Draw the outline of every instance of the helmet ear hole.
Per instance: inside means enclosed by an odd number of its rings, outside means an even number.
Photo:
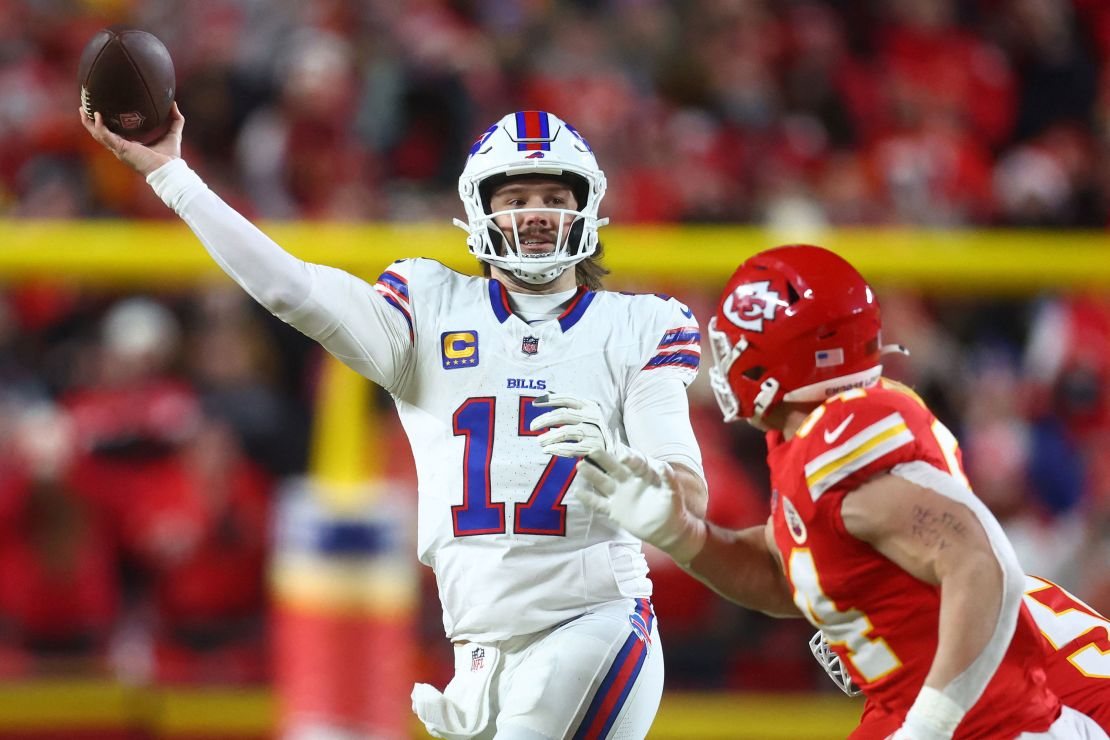
[[[789,305],[793,305],[800,300],[800,295],[792,283],[788,282],[787,287],[788,301]]]
[[[743,377],[753,381],[758,381],[765,373],[767,369],[763,366],[755,366],[750,368],[749,368],[741,373]]]

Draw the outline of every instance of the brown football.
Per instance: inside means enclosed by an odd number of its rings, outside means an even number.
[[[91,120],[94,112],[100,112],[108,128],[125,138],[147,144],[161,138],[169,128],[171,107],[175,93],[175,75],[171,57],[163,43],[152,34],[135,28],[117,25],[99,31],[84,48],[80,59],[78,76],[82,109]]]

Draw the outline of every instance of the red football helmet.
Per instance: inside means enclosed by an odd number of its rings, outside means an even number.
[[[762,427],[762,418],[779,402],[821,401],[847,389],[874,385],[881,375],[880,309],[873,291],[856,269],[834,253],[818,246],[790,245],[763,251],[741,264],[727,284],[708,329],[714,362],[709,377],[726,421],[745,418]]]

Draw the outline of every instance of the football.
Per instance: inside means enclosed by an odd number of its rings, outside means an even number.
[[[91,120],[94,112],[100,112],[108,128],[122,137],[146,144],[161,138],[169,128],[171,107],[175,96],[175,76],[172,59],[164,44],[154,35],[138,29],[117,25],[99,31],[85,47],[80,58],[78,76],[83,111]]]

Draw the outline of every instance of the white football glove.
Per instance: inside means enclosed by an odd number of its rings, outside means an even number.
[[[703,549],[707,536],[707,524],[689,512],[680,496],[675,493],[674,472],[668,464],[655,461],[654,465],[640,453],[627,449],[619,460],[604,450],[598,451],[578,463],[577,470],[590,485],[577,487],[576,495],[587,508],[608,516],[632,534],[666,552],[679,564],[687,564]]]
[[[548,454],[565,457],[584,457],[600,450],[612,453],[625,446],[615,442],[599,404],[591,400],[580,399],[571,395],[551,393],[536,399],[532,405],[539,407],[549,407],[553,409],[535,418],[530,425],[530,431],[552,427],[537,438],[542,450]]]

